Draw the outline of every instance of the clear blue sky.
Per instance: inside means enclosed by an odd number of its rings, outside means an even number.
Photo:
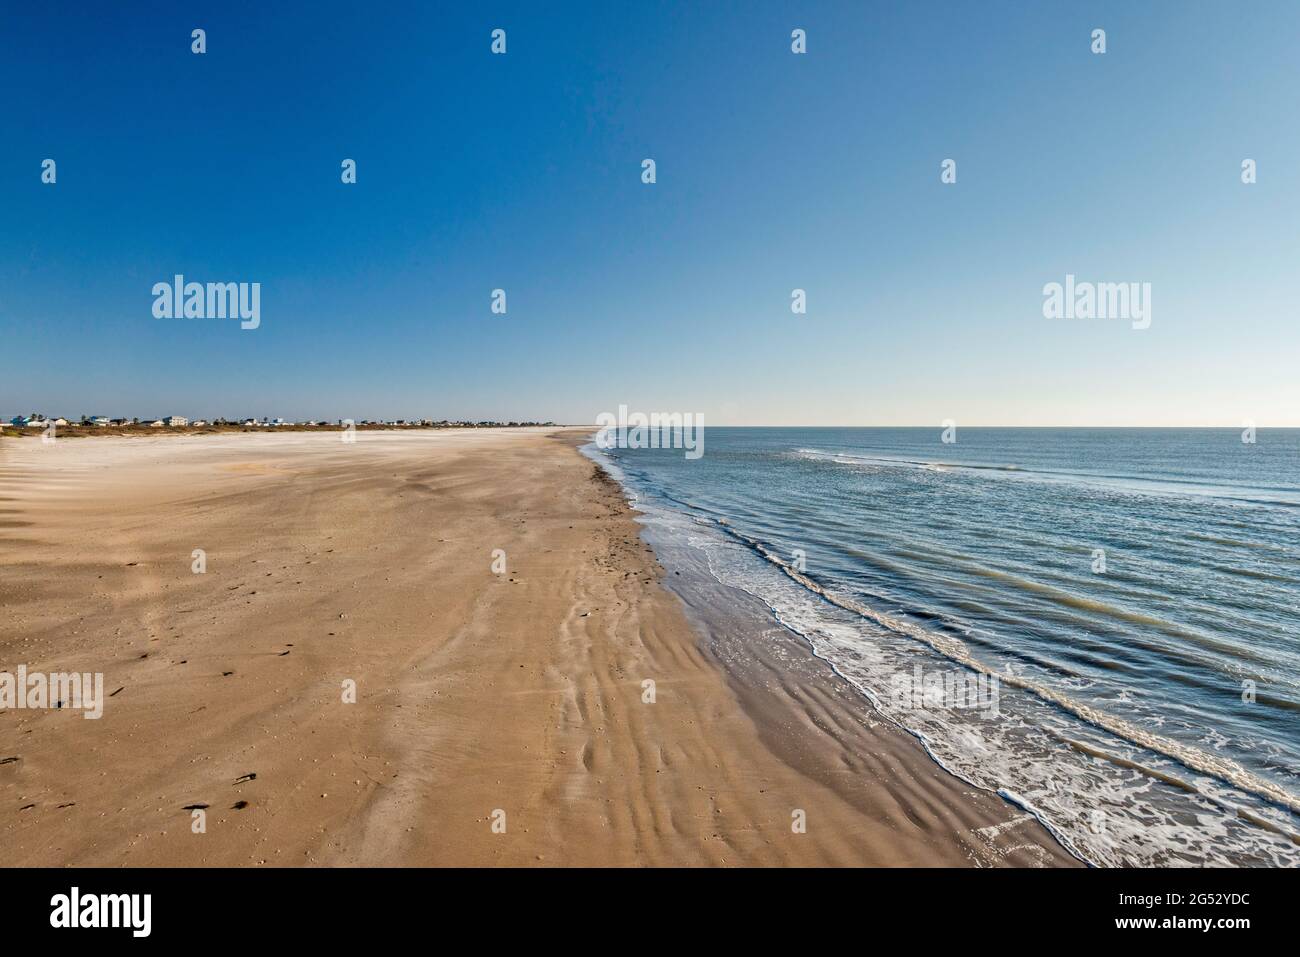
[[[997,424],[1300,425],[1300,111],[1300,4],[1292,2],[706,3],[477,4],[257,3],[5,4],[0,26],[0,413],[524,418],[587,422],[614,408],[702,412],[709,424]],[[1072,273],[1090,280],[1152,283],[1152,328],[1135,332],[1124,321],[1051,321],[1042,316],[1042,286]],[[261,328],[246,332],[230,321],[154,319],[150,287],[180,272],[191,280],[261,282]],[[807,289],[808,315],[791,315],[790,291]],[[792,28],[807,29],[808,54],[790,53]],[[508,54],[489,53],[494,27],[507,29]],[[939,183],[940,162],[957,159],[957,185]],[[490,313],[490,291],[507,290],[508,315]],[[1258,160],[1258,184],[1240,183],[1242,159]],[[1107,29],[1107,54],[1089,52],[1092,28]],[[190,53],[192,28],[207,29],[208,53]],[[342,159],[358,161],[358,184],[340,183]],[[42,159],[58,161],[57,185],[40,183]],[[657,160],[658,183],[641,184],[642,158]]]

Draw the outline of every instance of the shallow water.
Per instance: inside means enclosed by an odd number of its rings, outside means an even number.
[[[599,453],[618,473],[644,514],[652,542],[690,548],[710,574],[757,597],[892,720],[917,735],[938,762],[978,786],[999,791],[1040,818],[1072,852],[1096,864],[1299,864],[1300,850],[1300,568],[1300,430],[1263,430],[1247,445],[1238,430],[962,429],[949,445],[937,429],[709,429],[702,458],[688,460],[680,449],[614,449]]]

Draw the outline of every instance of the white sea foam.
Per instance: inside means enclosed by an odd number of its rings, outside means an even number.
[[[828,451],[814,448],[798,448],[791,455],[799,460],[827,462],[858,469],[891,468],[916,469],[933,472],[961,472],[1043,482],[1074,483],[1133,493],[1178,496],[1200,496],[1247,504],[1275,506],[1300,506],[1300,496],[1290,489],[1280,488],[1211,484],[1202,482],[1077,470],[1026,467],[1013,463],[919,460],[883,455],[868,455]]]
[[[937,763],[975,786],[994,791],[1038,817],[1067,849],[1089,862],[1104,865],[1300,865],[1300,849],[1294,841],[1296,798],[1212,748],[1198,749],[1094,707],[1028,673],[996,672],[1003,686],[999,718],[991,720],[958,711],[891,708],[889,678],[912,668],[920,656],[989,673],[961,639],[831,591],[730,526],[650,496],[638,497],[651,542],[671,566],[674,549],[685,548],[702,557],[710,575],[763,601],[778,621],[807,640],[814,653],[852,684],[882,715],[915,736]],[[619,473],[627,488],[637,484]]]

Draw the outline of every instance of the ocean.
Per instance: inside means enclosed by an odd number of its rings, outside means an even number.
[[[914,735],[942,767],[1034,814],[1073,855],[1096,865],[1297,866],[1300,856],[1300,430],[1259,430],[1252,444],[1231,429],[958,429],[947,443],[940,428],[710,428],[701,458],[687,458],[681,449],[586,449],[618,478],[642,515],[644,534],[669,570],[703,576],[757,599],[861,694],[864,705]]]

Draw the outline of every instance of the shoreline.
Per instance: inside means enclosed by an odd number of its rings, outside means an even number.
[[[912,818],[924,806],[928,827],[951,830],[976,866],[1089,866],[1062,844],[1034,814],[954,774],[927,751],[920,738],[879,714],[869,699],[828,660],[818,655],[808,639],[779,621],[772,608],[757,597],[721,581],[687,559],[681,546],[643,524],[643,533],[665,570],[664,584],[683,604],[689,621],[772,754],[802,774],[829,786],[866,816],[879,818],[883,808],[897,805],[899,813]],[[992,825],[976,826],[968,817],[998,818],[1005,811],[1008,819]],[[606,461],[588,448],[583,452],[603,469]],[[1015,835],[1019,845],[1001,839],[1007,831]],[[625,498],[635,492],[625,484],[619,487]],[[628,505],[638,517],[644,515],[633,501]]]
[[[350,447],[333,436],[201,436],[184,443],[0,444],[0,544],[8,571],[0,595],[9,623],[0,637],[1,665],[104,672],[112,696],[98,722],[64,711],[0,711],[0,792],[0,826],[11,865],[871,865],[922,866],[1077,865],[1032,817],[944,772],[914,739],[863,712],[861,699],[789,635],[754,641],[755,618],[709,624],[673,589],[618,486],[577,450],[592,429],[498,429],[367,434]],[[356,681],[356,704],[339,701],[344,680]],[[190,571],[195,548],[206,548],[206,572]],[[192,832],[192,808],[206,812],[206,832]],[[504,550],[507,572],[493,573],[494,550]],[[803,834],[790,826],[795,810],[806,815]]]

